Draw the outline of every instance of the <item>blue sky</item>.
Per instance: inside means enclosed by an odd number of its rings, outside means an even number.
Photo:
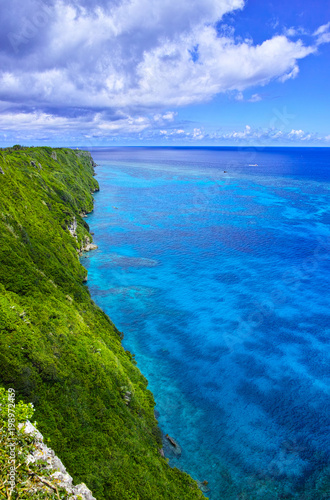
[[[329,96],[330,56],[330,4],[328,0],[290,0],[161,0],[11,0],[9,7],[2,2],[0,6],[0,145],[34,144],[97,146],[116,145],[175,145],[330,146]]]

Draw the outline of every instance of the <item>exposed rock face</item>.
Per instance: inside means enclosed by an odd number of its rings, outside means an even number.
[[[57,160],[57,156],[55,151],[53,151],[51,155],[51,158],[55,160]]]
[[[84,243],[81,248],[80,251],[80,253],[84,251],[87,252],[98,248],[97,245],[93,244],[89,238],[87,237],[86,236]]]
[[[75,216],[72,222],[68,227],[68,229],[70,233],[73,237],[77,239],[77,235],[76,233],[77,227],[77,223],[76,218]]]
[[[52,485],[54,489],[59,488],[64,488],[67,492],[68,496],[68,500],[96,500],[92,493],[83,482],[82,483],[74,487],[72,477],[67,473],[66,469],[61,461],[55,454],[53,450],[47,447],[44,443],[42,434],[28,421],[26,422],[24,430],[25,433],[34,436],[35,444],[35,451],[27,457],[27,463],[33,463],[37,461],[44,463],[44,467],[50,471],[51,473],[47,480],[48,486],[44,481],[41,481],[29,491],[27,493],[31,498],[39,491],[46,491],[53,492],[52,488],[49,485]],[[19,424],[19,427],[22,428],[24,424]]]
[[[4,172],[0,166],[0,174],[3,174],[4,176]]]
[[[122,387],[121,386],[121,390],[123,391],[123,398],[126,405],[129,405],[131,401],[132,397],[132,392],[128,390],[126,386]]]
[[[88,244],[84,246],[82,250],[86,252],[90,252],[88,251],[94,250],[98,248],[98,246],[92,243],[88,243]]]
[[[41,170],[42,168],[41,164],[39,162],[38,164],[34,161],[30,161],[31,166],[32,166],[37,169]]]
[[[81,244],[79,251],[78,249],[79,255],[82,255],[82,252],[88,252],[90,251],[98,248],[97,245],[93,244],[91,239],[90,239],[87,235]],[[78,242],[77,231],[77,222],[76,217],[74,217],[72,222],[68,227],[68,229],[72,237],[74,237]],[[80,216],[84,215],[85,214],[80,214]]]

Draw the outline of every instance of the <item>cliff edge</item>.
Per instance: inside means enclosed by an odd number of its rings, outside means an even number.
[[[121,346],[122,335],[107,316],[91,299],[88,289],[84,284],[87,274],[78,257],[84,248],[94,248],[84,215],[93,210],[93,193],[99,188],[94,173],[95,163],[88,152],[57,148],[16,148],[0,149],[0,387],[15,389],[17,399],[33,403],[39,430],[62,461],[75,483],[85,483],[96,499],[127,500],[202,499],[203,495],[189,475],[169,466],[161,454],[161,434],[154,416],[154,399],[147,387],[147,381],[136,366],[133,355]]]

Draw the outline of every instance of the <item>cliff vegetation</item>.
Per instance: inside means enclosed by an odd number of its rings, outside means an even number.
[[[122,335],[106,315],[92,300],[85,284],[86,271],[77,257],[83,248],[93,243],[84,215],[93,209],[93,192],[99,188],[94,175],[94,163],[89,153],[70,149],[28,148],[15,147],[0,150],[0,384],[4,389],[15,388],[17,400],[33,404],[39,430],[55,452],[61,459],[75,483],[85,483],[97,499],[125,500],[196,499],[204,498],[196,483],[187,474],[170,467],[160,453],[162,445],[160,432],[154,414],[154,399],[147,387],[147,381],[136,366],[133,355],[121,346]]]

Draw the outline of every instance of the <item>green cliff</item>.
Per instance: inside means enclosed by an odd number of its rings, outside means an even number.
[[[134,357],[121,346],[122,335],[103,312],[91,299],[88,289],[83,282],[87,275],[78,258],[79,252],[92,241],[88,227],[82,215],[93,208],[93,192],[99,188],[94,176],[94,163],[89,153],[64,149],[14,147],[0,150],[0,383],[5,388],[14,387],[17,399],[33,403],[39,429],[61,459],[76,483],[85,482],[98,500],[105,499],[118,500],[197,499],[204,498],[196,484],[188,475],[170,467],[159,451],[162,446],[160,432],[154,416],[154,401],[146,380],[135,365]]]

